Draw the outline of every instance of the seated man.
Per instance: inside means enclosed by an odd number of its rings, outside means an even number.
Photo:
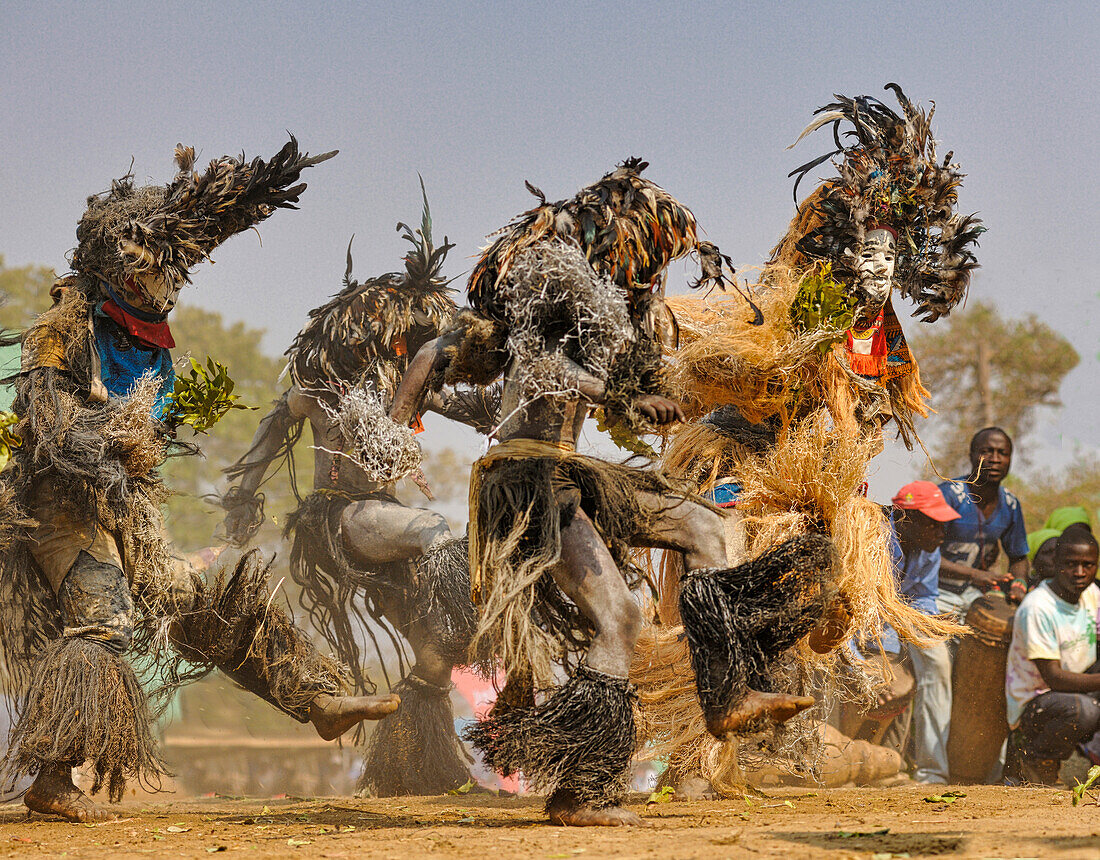
[[[1020,730],[1020,774],[1026,783],[1057,784],[1060,763],[1070,755],[1076,744],[1088,741],[1100,728],[1100,674],[1095,674],[1097,609],[1100,604],[1100,589],[1093,582],[1097,570],[1098,542],[1087,530],[1070,529],[1059,538],[1055,554],[1054,575],[1027,594],[1017,611],[1007,665],[1006,686],[1009,725]]]

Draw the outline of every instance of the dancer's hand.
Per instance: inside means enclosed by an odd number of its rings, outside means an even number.
[[[248,495],[239,492],[233,495],[231,490],[222,501],[227,512],[223,522],[225,539],[237,546],[245,546],[259,530],[264,521],[263,502],[262,497]]]
[[[650,421],[661,426],[678,421],[684,421],[685,417],[679,404],[671,399],[656,395],[645,395],[635,401],[636,405]]]

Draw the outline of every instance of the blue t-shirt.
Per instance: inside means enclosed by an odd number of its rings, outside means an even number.
[[[933,615],[939,613],[936,604],[939,588],[940,552],[917,550],[906,556],[902,551],[891,514],[889,521],[891,529],[890,546],[894,572],[898,585],[898,591],[907,598],[908,602],[924,614]],[[881,639],[883,650],[890,653],[900,653],[900,642],[893,628],[887,625],[883,628]]]
[[[945,537],[941,549],[942,557],[950,561],[981,569],[989,569],[996,556],[996,546],[998,542],[1010,560],[1028,556],[1027,534],[1020,504],[1017,498],[1003,486],[999,487],[998,503],[991,517],[987,521],[970,493],[965,477],[941,483],[939,487],[947,503],[961,515],[959,519],[945,523]]]

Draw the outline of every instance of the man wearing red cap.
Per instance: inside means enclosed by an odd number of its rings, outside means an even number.
[[[893,498],[890,518],[895,537],[891,544],[895,571],[899,579],[898,590],[907,597],[913,606],[930,615],[938,614],[937,602],[940,565],[939,547],[943,540],[945,523],[959,518],[959,514],[949,505],[937,485],[926,481],[916,481],[902,487]],[[907,645],[917,682],[912,714],[914,745],[914,780],[924,783],[946,783],[948,777],[947,744],[951,707],[951,663],[946,644],[942,643],[926,648]],[[890,649],[885,635],[882,647]]]

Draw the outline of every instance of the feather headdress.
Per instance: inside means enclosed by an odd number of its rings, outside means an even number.
[[[438,335],[450,322],[457,310],[448,281],[440,273],[448,251],[453,247],[445,236],[443,246],[434,247],[430,212],[422,179],[423,209],[421,225],[415,232],[402,222],[396,228],[413,247],[405,257],[405,272],[386,274],[360,282],[351,279],[352,265],[351,246],[349,242],[343,289],[328,302],[310,313],[310,320],[287,351],[291,374],[297,385],[308,388],[328,387],[337,382],[349,387],[371,376],[383,391],[393,394],[406,360],[424,343]]]
[[[78,245],[70,259],[74,272],[101,280],[123,293],[136,307],[159,314],[170,310],[182,286],[190,281],[190,270],[206,258],[226,239],[259,223],[281,208],[294,209],[306,185],[298,182],[301,172],[338,154],[334,151],[315,156],[300,152],[294,136],[271,160],[224,156],[213,160],[202,174],[194,171],[195,148],[177,145],[174,156],[179,172],[167,186],[135,187],[132,173],[113,182],[109,191],[88,198],[86,210],[77,227]]]
[[[636,290],[648,291],[661,285],[664,271],[671,262],[694,251],[699,255],[703,273],[695,285],[726,282],[721,268],[725,259],[714,244],[697,240],[697,223],[691,211],[658,185],[640,176],[649,163],[631,157],[598,181],[566,200],[548,204],[542,191],[526,182],[527,188],[541,203],[506,226],[483,252],[470,277],[468,288],[470,305],[491,319],[503,320],[497,293],[517,253],[540,241],[556,238],[580,246],[593,269],[629,294]]]
[[[823,183],[802,203],[786,237],[773,252],[773,261],[801,268],[814,259],[831,261],[836,275],[851,274],[865,232],[875,226],[891,227],[898,235],[895,283],[901,293],[918,305],[915,314],[930,322],[947,313],[963,299],[977,264],[973,249],[985,228],[974,215],[960,215],[956,210],[958,189],[963,177],[951,151],[939,161],[930,125],[935,105],[927,114],[907,99],[900,86],[892,82],[884,87],[894,92],[901,107],[901,115],[870,95],[853,98],[835,95],[836,101],[815,111],[816,119],[804,130],[795,143],[820,128],[831,124],[835,149],[796,168],[790,175],[796,177],[795,190],[811,170],[839,155],[838,176]],[[842,124],[852,128],[841,133]]]

